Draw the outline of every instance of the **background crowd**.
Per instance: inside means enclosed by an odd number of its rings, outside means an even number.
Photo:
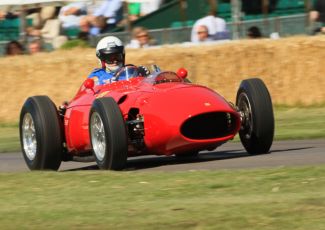
[[[31,9],[27,11],[27,19],[31,19],[32,24],[27,27],[25,32],[27,39],[26,48],[17,41],[12,41],[7,44],[6,51],[6,55],[13,55],[27,53],[33,54],[37,45],[39,52],[43,49],[57,49],[69,39],[69,33],[75,33],[75,37],[85,40],[89,40],[89,37],[111,32],[118,26],[123,26],[127,23],[156,10],[161,6],[164,0],[153,0],[141,3],[132,2],[125,6],[122,0],[98,0],[89,2],[78,1],[66,4],[67,5],[57,7],[53,6],[40,7],[35,9]],[[0,11],[0,20],[5,20],[18,19],[20,11]],[[127,8],[128,12],[128,17],[124,18],[124,13]],[[138,44],[135,46],[133,41],[132,47],[141,47],[144,45]],[[133,34],[136,38],[137,34],[136,29]],[[146,31],[145,28],[141,29]]]
[[[129,23],[158,9],[162,6],[165,0],[154,0],[143,2],[132,2],[123,4],[123,0],[98,0],[90,2],[73,2],[60,7],[49,6],[27,10],[27,19],[31,19],[31,23],[26,29],[26,42],[23,44],[16,41],[8,42],[5,51],[7,55],[32,54],[47,50],[56,49],[60,47],[69,40],[69,33],[75,32],[75,37],[86,41],[93,36],[98,36],[112,32],[118,27],[122,26],[126,28]],[[194,23],[189,40],[194,43],[200,43],[231,39],[231,34],[224,19],[216,15],[216,12],[211,11],[204,17],[199,19]],[[153,46],[157,44],[155,40],[150,35],[149,31],[143,27],[134,27],[131,32],[131,40],[125,47],[132,48],[143,48]],[[319,26],[312,33],[325,33],[325,0],[316,0],[309,18],[311,23],[318,22]],[[0,20],[8,20],[18,18],[20,13],[15,11],[0,11]],[[262,38],[263,35],[257,26],[251,26],[247,31],[247,38]],[[127,9],[127,14],[124,13]]]

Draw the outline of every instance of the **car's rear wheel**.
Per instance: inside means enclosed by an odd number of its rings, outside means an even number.
[[[273,112],[272,101],[269,93],[267,88],[261,79],[255,78],[242,81],[237,93],[236,104],[241,114],[242,120],[241,128],[239,134],[241,141],[246,150],[250,154],[259,154],[268,153],[272,144],[274,135],[274,117]]]
[[[113,98],[101,98],[95,100],[90,111],[89,124],[90,138],[94,156],[96,160],[97,164],[100,169],[121,170],[125,167],[127,159],[127,152],[128,148],[127,135],[125,123],[118,105]]]
[[[63,131],[58,112],[53,102],[46,96],[35,96],[27,99],[22,108],[20,116],[20,121],[19,125],[21,146],[24,158],[27,165],[31,170],[56,170],[60,167],[63,151]]]

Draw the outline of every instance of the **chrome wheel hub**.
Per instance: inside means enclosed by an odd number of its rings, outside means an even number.
[[[94,112],[91,116],[90,124],[91,134],[92,146],[97,159],[100,161],[101,161],[104,159],[106,150],[106,139],[104,127],[102,120],[97,112]]]
[[[33,160],[35,159],[37,148],[37,144],[35,127],[33,119],[30,113],[26,113],[23,118],[22,127],[22,132],[23,148],[26,155],[28,159],[32,161]]]
[[[242,130],[245,134],[245,138],[249,140],[251,136],[253,131],[253,127],[252,112],[250,103],[248,98],[246,94],[245,93],[241,93],[239,96],[238,104],[238,108],[240,112],[242,124],[241,125],[241,132]]]

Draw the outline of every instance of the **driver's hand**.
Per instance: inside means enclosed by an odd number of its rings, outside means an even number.
[[[150,71],[147,67],[143,66],[138,66],[138,71],[141,76],[145,77],[149,75],[150,73]]]

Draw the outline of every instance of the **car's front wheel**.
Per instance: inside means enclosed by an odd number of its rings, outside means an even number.
[[[125,123],[118,105],[113,98],[101,98],[95,100],[90,111],[89,122],[89,126],[90,138],[94,156],[96,160],[97,164],[100,169],[121,170],[125,167],[127,159],[127,152],[128,148],[127,135]]]
[[[242,121],[241,128],[239,134],[241,141],[243,145],[249,154],[259,154],[268,153],[272,144],[273,140],[274,132],[274,119],[272,103],[270,95],[267,88],[263,82],[263,81],[257,78],[253,78],[242,81],[237,93],[236,104],[241,114]]]
[[[31,170],[58,170],[61,163],[63,151],[63,131],[58,112],[53,102],[46,96],[35,96],[27,99],[22,108],[20,116],[20,121],[19,125],[21,146],[24,158],[27,165]]]

